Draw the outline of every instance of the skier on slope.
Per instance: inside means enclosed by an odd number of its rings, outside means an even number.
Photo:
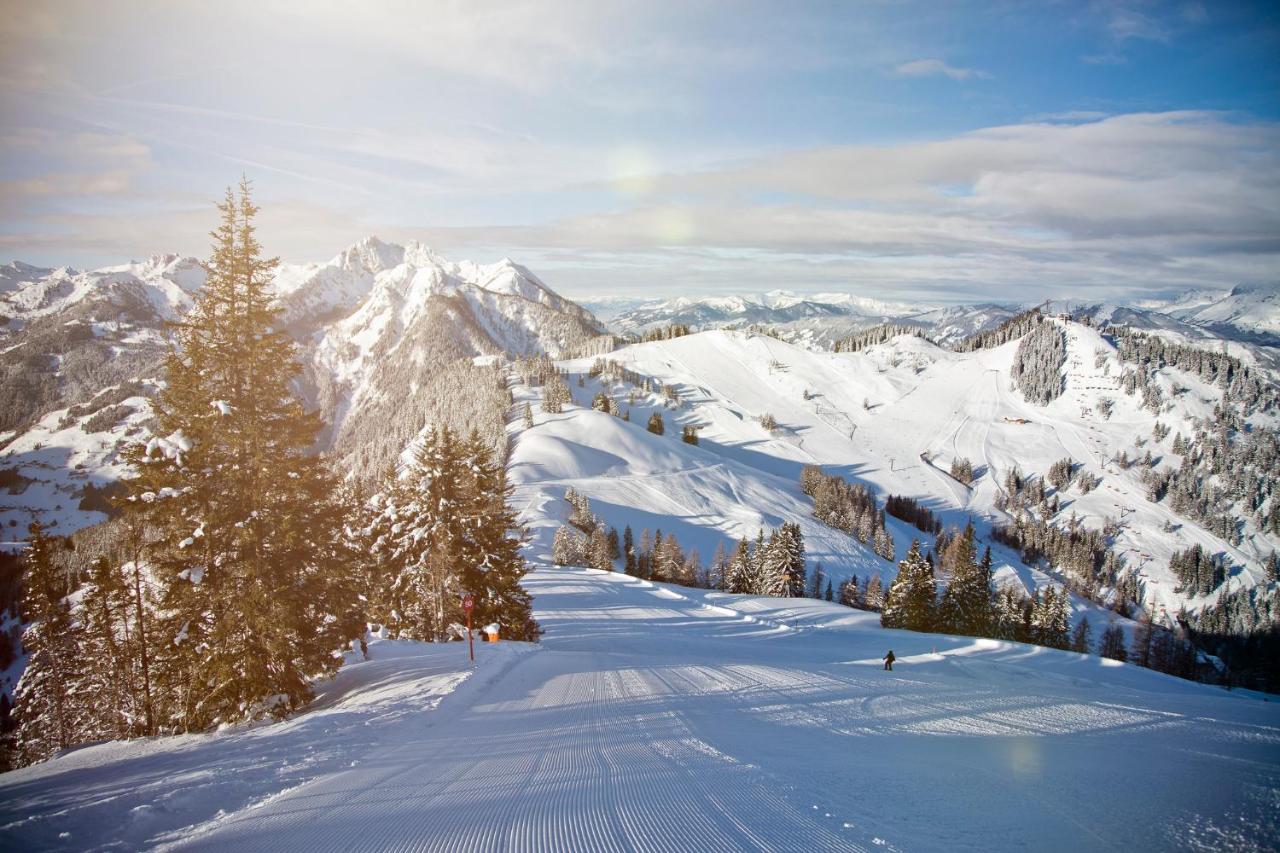
[[[892,671],[892,665],[896,658],[892,650],[889,650],[887,654],[884,657],[885,664],[884,669],[887,671]]]

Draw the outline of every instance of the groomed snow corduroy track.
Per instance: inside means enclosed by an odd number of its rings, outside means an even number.
[[[588,570],[541,568],[526,579],[547,633],[539,652],[504,659],[461,703],[407,718],[359,763],[216,821],[179,845],[183,850],[326,850],[901,850],[1144,849],[1270,845],[1279,839],[1280,719],[1277,705],[1082,656],[1011,644],[879,630],[873,616],[810,601],[735,599]],[[882,671],[878,658],[891,643],[900,659],[893,674]]]

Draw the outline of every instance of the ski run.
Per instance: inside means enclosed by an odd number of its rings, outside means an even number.
[[[525,578],[545,634],[541,643],[481,645],[474,670],[468,667],[465,645],[374,641],[368,661],[350,660],[306,712],[290,720],[205,734],[88,746],[0,777],[0,835],[7,849],[336,850],[939,850],[1265,849],[1280,833],[1280,712],[1274,703],[1099,658],[1020,644],[881,629],[876,615],[810,599],[753,598],[659,584],[597,570],[540,565]],[[892,647],[898,662],[886,673],[880,658]]]

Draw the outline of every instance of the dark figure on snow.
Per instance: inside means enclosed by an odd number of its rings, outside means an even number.
[[[887,671],[892,671],[892,665],[896,658],[892,650],[889,650],[887,654],[884,658],[885,664],[884,669]]]

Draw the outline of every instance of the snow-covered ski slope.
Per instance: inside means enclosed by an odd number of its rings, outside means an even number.
[[[556,416],[536,410],[533,430],[516,429],[510,472],[524,517],[544,544],[568,513],[563,492],[568,486],[591,497],[593,510],[611,526],[674,532],[684,547],[697,547],[705,563],[721,540],[733,540],[791,519],[803,523],[810,564],[821,561],[831,577],[880,572],[887,582],[897,570],[866,547],[812,519],[812,503],[797,487],[801,467],[812,463],[873,487],[880,502],[890,493],[918,498],[950,525],[962,526],[972,516],[985,539],[993,522],[1006,518],[995,505],[1010,470],[1044,477],[1054,461],[1069,457],[1102,484],[1086,495],[1075,485],[1061,494],[1060,525],[1075,516],[1095,530],[1111,519],[1121,524],[1115,550],[1140,573],[1153,617],[1173,616],[1184,603],[1193,610],[1214,597],[1194,600],[1175,592],[1176,580],[1167,568],[1171,554],[1197,544],[1228,557],[1232,589],[1264,582],[1261,560],[1280,544],[1254,531],[1237,548],[1147,498],[1138,467],[1124,471],[1111,460],[1122,449],[1135,459],[1147,450],[1176,466],[1170,447],[1176,434],[1191,435],[1189,418],[1209,414],[1222,392],[1168,367],[1159,382],[1169,391],[1176,380],[1189,391],[1168,396],[1176,408],[1157,417],[1118,387],[1121,364],[1112,345],[1092,327],[1064,322],[1068,340],[1065,393],[1046,407],[1027,403],[1010,382],[1010,367],[1018,344],[959,354],[906,335],[856,354],[815,352],[762,335],[717,330],[624,348],[608,356],[633,371],[679,389],[680,406],[667,409],[651,394],[628,406],[629,385],[607,388],[631,418],[630,423],[584,408],[600,385],[589,378],[584,389],[569,381],[577,405]],[[997,583],[1019,582],[1029,591],[1048,580],[1045,574],[1021,564],[1014,552],[996,546]],[[909,525],[888,519],[900,558],[913,538],[932,539]],[[972,461],[977,479],[970,489],[946,474],[956,456]],[[663,413],[667,433],[659,438],[644,431],[652,411]],[[694,448],[680,441],[680,425],[697,425],[701,444]],[[1109,617],[1076,599],[1076,615],[1088,612],[1095,629]],[[593,359],[561,362],[573,376],[587,372]],[[1149,440],[1157,418],[1171,430],[1161,444]],[[771,434],[756,419],[765,412],[774,415],[780,427]],[[1107,420],[1097,412],[1101,398],[1111,399],[1115,410]]]
[[[818,601],[745,598],[662,585],[595,570],[541,567],[525,578],[546,633],[540,646],[484,646],[476,674],[440,702],[465,671],[465,646],[451,643],[419,656],[375,643],[372,661],[345,668],[316,710],[283,723],[210,735],[89,747],[0,778],[0,836],[11,849],[299,850],[538,851],[904,850],[909,851],[1268,849],[1280,840],[1280,705],[1092,657],[1017,644],[882,630],[873,615]],[[891,647],[899,658],[892,674],[879,661]]]

